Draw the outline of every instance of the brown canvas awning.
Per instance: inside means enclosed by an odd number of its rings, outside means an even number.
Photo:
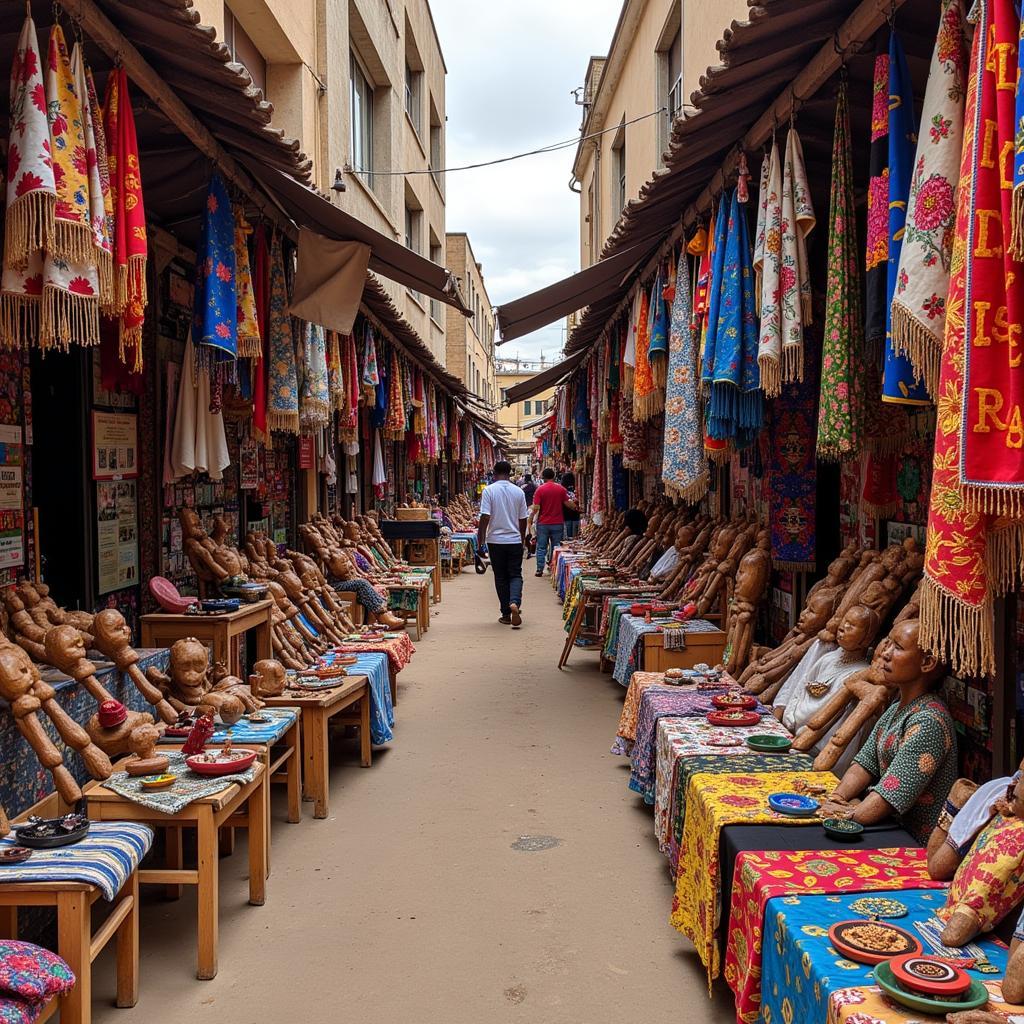
[[[582,271],[528,295],[498,307],[496,314],[501,336],[499,345],[526,335],[557,320],[566,315],[584,308],[610,293],[618,290],[643,260],[650,246],[635,243],[629,248],[606,259],[601,260]]]
[[[576,368],[586,354],[586,350],[581,350],[570,357],[525,381],[506,390],[505,404],[510,405],[520,400],[528,399],[558,384]]]
[[[301,227],[306,227],[330,239],[363,242],[371,247],[369,269],[375,273],[420,292],[456,308],[467,317],[473,313],[464,305],[453,276],[446,269],[421,256],[340,209],[313,190],[290,176],[257,161],[243,157],[239,160],[246,168],[275,198],[286,213]]]

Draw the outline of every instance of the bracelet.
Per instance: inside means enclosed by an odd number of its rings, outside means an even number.
[[[944,812],[952,818],[955,818],[961,808],[956,806],[947,798],[944,804]]]
[[[953,816],[944,808],[940,815],[936,827],[940,830],[948,833],[953,823]]]

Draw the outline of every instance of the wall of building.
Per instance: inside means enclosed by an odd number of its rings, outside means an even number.
[[[449,371],[462,379],[468,389],[493,407],[498,404],[498,393],[495,375],[495,322],[484,279],[482,267],[476,260],[466,233],[449,233],[447,237],[448,267],[458,279],[462,294],[468,306],[474,310],[474,317],[465,317],[452,307],[446,307],[447,322],[446,333],[447,367]]]
[[[554,388],[547,389],[528,400],[516,402],[510,406],[504,405],[504,392],[514,386],[532,379],[536,374],[532,372],[498,372],[496,376],[500,405],[496,414],[497,423],[506,429],[513,443],[523,444],[527,443],[532,444],[534,440],[534,428],[523,426],[544,414],[550,408],[555,392]]]

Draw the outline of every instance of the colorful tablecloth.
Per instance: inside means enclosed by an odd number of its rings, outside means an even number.
[[[836,850],[743,852],[737,857],[732,890],[724,972],[724,977],[736,997],[737,1019],[742,1024],[756,1024],[760,1012],[761,992],[762,927],[767,901],[779,896],[842,893],[846,894],[907,889],[945,889],[948,883],[932,881],[928,874],[926,850],[889,848]]]
[[[106,900],[112,900],[147,853],[153,841],[153,831],[144,824],[121,822],[97,822],[93,821],[88,836],[76,844],[49,850],[34,850],[30,859],[19,864],[0,864],[0,882],[84,882],[97,886]],[[19,845],[13,833],[0,841],[0,847]]]
[[[468,546],[471,553],[470,557],[475,557],[477,546],[477,534],[474,532],[452,532],[452,538],[453,542],[461,542]]]
[[[645,622],[642,617],[623,613],[620,620],[613,678],[623,686],[627,686],[633,672],[642,667],[642,638],[646,633],[658,632],[657,624]]]
[[[872,987],[872,967],[854,962],[838,955],[828,939],[828,930],[832,923],[858,917],[849,907],[859,894],[851,893],[839,895],[795,895],[771,898],[765,909],[762,966],[761,1020],[773,1024],[790,1021],[802,1024],[826,1024],[830,995],[840,989]],[[945,893],[934,890],[901,890],[895,898],[908,907],[908,915],[898,920],[899,926],[920,937],[913,926],[913,921],[929,919],[943,902]],[[1007,949],[992,939],[980,943],[991,963],[1004,973],[1007,961]],[[894,1017],[887,1012],[880,1020],[885,1024],[893,1024],[895,1020],[922,1021],[921,1014],[904,1014]],[[874,1024],[871,1017],[864,1018],[848,1015],[836,1018],[859,1024]],[[971,970],[971,977],[985,982],[994,977]]]
[[[732,773],[755,774],[783,771],[813,771],[813,759],[808,755],[796,753],[752,753],[745,745],[741,750],[748,751],[724,758],[721,753],[686,755],[674,759],[671,771],[666,767],[669,763],[667,744],[663,747],[659,730],[659,750],[655,808],[655,832],[661,851],[670,857],[673,873],[677,863],[686,811],[686,792],[692,775],[700,773],[725,774]],[[667,779],[667,786],[661,783]]]
[[[628,687],[615,738],[611,751],[615,755],[629,756],[636,737],[636,730],[642,693],[649,687],[656,686],[666,689],[673,688],[664,685],[662,672],[650,672],[638,671],[633,673]]]
[[[777,772],[761,774],[720,774],[698,773],[691,776],[687,796],[687,806],[671,915],[672,925],[692,940],[707,970],[709,983],[720,971],[719,947],[716,935],[720,915],[719,866],[719,832],[727,824],[768,822],[795,827],[821,827],[817,819],[796,818],[778,814],[769,808],[767,801],[770,794],[781,791],[792,791],[798,780],[833,790],[838,781],[832,772]]]
[[[219,744],[230,738],[233,745],[238,746],[249,744],[272,744],[279,741],[294,723],[298,716],[296,709],[282,708],[265,708],[259,713],[271,720],[265,723],[253,723],[244,718],[229,726],[217,724],[208,744]],[[176,743],[183,744],[188,737],[174,736],[163,736],[160,742],[169,744]]]
[[[389,742],[394,738],[393,729],[395,721],[389,677],[387,656],[383,652],[370,651],[357,654],[357,661],[347,669],[349,675],[365,674],[368,679],[371,698],[371,709],[370,726],[372,743],[380,745]]]
[[[344,642],[331,648],[335,653],[354,654],[361,654],[369,652],[380,652],[387,655],[391,670],[397,674],[407,665],[415,652],[415,648],[408,634],[403,632],[396,639],[380,640],[369,642]]]
[[[177,775],[177,779],[171,787],[161,790],[148,790],[141,788],[141,778],[129,776],[126,772],[118,771],[103,783],[104,787],[139,805],[164,814],[175,814],[194,801],[220,792],[234,784],[244,785],[253,781],[261,764],[259,760],[245,771],[219,776],[206,776],[193,772],[187,765],[185,755],[172,751],[164,751],[170,760],[167,772]]]
[[[669,687],[647,688],[641,696],[637,722],[636,738],[631,755],[631,775],[628,788],[642,795],[646,803],[653,804],[655,799],[655,780],[656,730],[659,719],[670,717],[693,717],[706,718],[707,714],[715,710],[712,700],[716,693]],[[768,717],[768,709],[759,702],[754,710]]]
[[[946,1017],[912,1011],[888,997],[876,985],[837,989],[828,996],[826,1024],[946,1024]],[[1008,1004],[1003,1000],[1000,981],[980,979],[989,993],[989,1002],[984,1009],[989,1013],[996,1013],[1008,1024],[1022,1024],[1024,1020],[1024,1006]]]

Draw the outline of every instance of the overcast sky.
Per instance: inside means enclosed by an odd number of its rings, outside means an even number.
[[[622,0],[430,0],[446,64],[447,166],[491,160],[578,136],[582,111],[570,92],[583,83],[589,56],[607,53]],[[447,178],[447,231],[467,231],[477,260],[483,264],[485,283],[493,306],[519,297],[579,270],[579,196],[568,189],[574,148],[490,167],[453,173]],[[499,356],[554,357],[563,343],[562,322],[498,348]]]

